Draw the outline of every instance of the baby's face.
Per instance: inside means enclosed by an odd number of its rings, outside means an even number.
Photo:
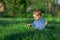
[[[37,15],[37,12],[33,14],[34,19],[37,20],[40,18],[40,15]]]

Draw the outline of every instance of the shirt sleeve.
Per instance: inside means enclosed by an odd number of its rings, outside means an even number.
[[[35,22],[33,22],[31,26],[34,27],[35,26]]]

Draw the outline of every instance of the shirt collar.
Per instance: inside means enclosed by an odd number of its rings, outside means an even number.
[[[37,19],[39,20],[35,20],[38,21],[42,19],[42,18]]]

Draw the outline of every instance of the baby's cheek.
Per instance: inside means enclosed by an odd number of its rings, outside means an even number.
[[[39,19],[39,17],[35,17],[38,19]]]

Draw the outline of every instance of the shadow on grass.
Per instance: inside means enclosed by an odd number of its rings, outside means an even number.
[[[5,37],[4,39],[7,40],[18,40],[16,39],[23,40],[21,39],[25,38],[29,36],[33,37],[33,36],[35,32],[36,31],[25,31],[27,32],[23,32],[19,33],[6,36]]]
[[[57,33],[53,33],[55,32],[50,30],[50,31],[41,30],[39,31],[30,31],[22,32],[15,34],[4,36],[5,37],[4,40],[24,40],[22,39],[29,40],[34,40],[32,39],[36,40],[40,40],[40,39],[43,40],[47,39],[48,40],[55,40],[54,36],[52,35]],[[52,33],[51,34],[51,32],[52,32]],[[43,38],[42,39],[42,37],[43,37]],[[38,39],[38,38],[39,38],[39,39]]]
[[[22,33],[12,34],[12,35],[5,36],[4,40],[18,40],[19,39],[19,40],[23,40],[24,38],[26,38],[26,40],[28,40],[28,39],[30,40],[31,39],[33,40],[33,37],[36,35],[37,31],[26,31],[26,32],[21,32]],[[39,33],[39,36],[41,33]],[[30,38],[28,38],[30,36]],[[35,34],[35,35],[34,34]],[[28,39],[27,39],[28,38]]]
[[[0,20],[0,25],[2,26],[6,26],[12,24],[19,24],[21,22],[19,21],[5,21],[7,20],[3,21],[5,20]]]

